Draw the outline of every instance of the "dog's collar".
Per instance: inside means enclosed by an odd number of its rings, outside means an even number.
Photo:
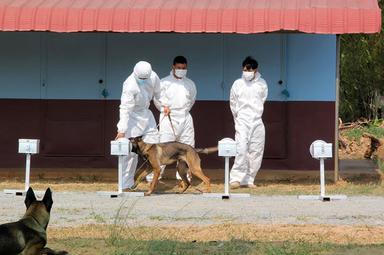
[[[145,154],[156,144],[146,144],[146,148],[147,147],[145,151],[141,150],[140,146],[137,147],[139,147],[139,151],[141,156],[146,158],[144,154]]]
[[[156,144],[149,144],[149,148],[148,146],[147,151],[148,151]]]

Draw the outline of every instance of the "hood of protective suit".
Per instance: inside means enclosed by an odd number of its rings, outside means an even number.
[[[135,66],[133,72],[134,70],[134,74],[135,78],[142,79],[147,79],[151,77],[152,69],[150,63],[149,63],[145,61],[139,61]]]

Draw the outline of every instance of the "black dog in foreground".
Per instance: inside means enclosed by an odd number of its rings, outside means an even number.
[[[47,242],[47,238],[46,231],[50,217],[50,213],[53,202],[51,189],[49,187],[46,191],[44,197],[41,201],[37,201],[33,189],[29,188],[25,197],[26,212],[22,218],[19,221],[0,225],[0,255],[40,255],[44,254],[49,255],[62,255],[69,254],[65,251],[55,251],[48,248],[44,248]]]

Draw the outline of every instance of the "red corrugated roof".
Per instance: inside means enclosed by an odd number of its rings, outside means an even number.
[[[359,33],[372,33],[379,32],[381,27],[381,11],[376,0],[0,0],[0,31],[27,31],[31,30],[40,31],[70,32],[101,31],[126,32],[187,32],[232,33],[255,33],[277,31],[281,30],[328,34]]]

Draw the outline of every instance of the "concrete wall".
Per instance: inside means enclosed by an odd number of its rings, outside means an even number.
[[[268,83],[269,93],[263,117],[266,128],[266,144],[262,168],[279,169],[318,169],[318,162],[310,158],[308,148],[314,139],[322,139],[328,142],[334,142],[335,111],[336,36],[296,34],[258,34],[254,35],[216,34],[182,34],[160,33],[131,34],[117,33],[66,33],[0,32],[0,113],[1,119],[0,132],[4,141],[0,145],[0,167],[23,167],[22,156],[17,154],[17,138],[41,138],[41,153],[34,157],[34,167],[116,167],[116,158],[109,156],[109,141],[115,137],[119,100],[123,81],[132,71],[134,64],[141,59],[152,63],[154,69],[161,78],[169,74],[174,55],[185,55],[189,61],[188,76],[196,82],[198,93],[197,100],[192,110],[194,121],[197,147],[214,146],[222,137],[234,137],[234,126],[228,103],[229,92],[233,81],[241,76],[241,61],[248,55],[252,55],[259,61],[261,73]],[[208,168],[223,167],[223,160],[215,155],[203,158],[203,167]],[[327,169],[333,168],[332,161],[327,161]],[[281,92],[285,90],[289,92],[289,98]],[[109,92],[105,99],[102,90]],[[155,117],[159,114],[154,109]]]
[[[69,33],[0,32],[0,83],[1,87],[0,98],[51,99],[102,99],[101,91],[106,88],[109,93],[108,100],[120,99],[122,83],[131,72],[135,63],[140,60],[146,60],[152,63],[154,69],[160,77],[168,76],[174,55],[185,55],[189,61],[189,77],[195,81],[198,91],[198,100],[228,100],[229,92],[232,82],[241,75],[241,63],[245,56],[252,55],[259,61],[260,71],[269,84],[269,101],[335,101],[336,36],[299,34],[262,34],[250,35],[218,34],[178,34],[156,33],[139,34],[111,33]],[[291,96],[288,98],[281,93],[286,88]],[[280,80],[284,81],[282,85],[277,84]]]

